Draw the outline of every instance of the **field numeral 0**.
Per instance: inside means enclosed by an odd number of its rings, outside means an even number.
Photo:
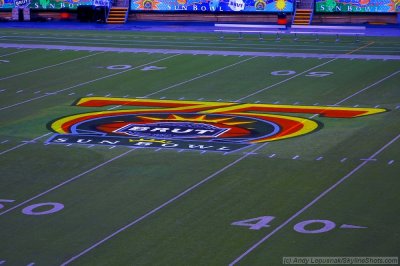
[[[324,233],[328,232],[332,230],[336,227],[335,223],[329,220],[305,220],[307,221],[302,221],[296,224],[293,228],[296,232],[306,234],[313,234]],[[233,222],[231,225],[248,227],[251,230],[259,230],[263,228],[270,227],[270,223],[276,218],[273,216],[262,216],[260,217],[243,220]],[[309,226],[316,227],[316,225],[321,225],[316,229],[308,229],[305,227]]]
[[[55,213],[62,210],[64,207],[64,205],[60,203],[52,202],[48,202],[44,203],[39,203],[30,205],[23,208],[21,212],[26,215],[37,216],[42,215],[46,215],[50,214]],[[5,207],[3,203],[11,203],[15,201],[16,200],[0,199],[0,210],[4,208]],[[41,209],[39,210],[36,209]]]

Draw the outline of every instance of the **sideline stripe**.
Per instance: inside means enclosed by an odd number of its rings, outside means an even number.
[[[130,149],[130,150],[108,160],[88,170],[69,179],[43,192],[38,194],[33,197],[10,208],[2,212],[0,212],[0,216],[5,214],[13,210],[30,202],[55,190],[70,183],[84,175],[85,175],[94,171],[118,159],[126,155],[135,150],[136,149]]]
[[[139,45],[154,49],[150,47],[162,47],[168,45],[184,48],[196,48],[211,49],[222,44],[220,42],[214,42],[198,43],[182,41],[177,42],[165,41],[166,38],[162,38],[162,43],[158,40],[145,40],[136,38],[127,40],[103,39],[90,39],[86,38],[82,39],[72,38],[58,38],[42,37],[36,38],[32,36],[27,40],[16,40],[16,38],[26,38],[28,37],[16,36],[4,36],[3,40],[12,41],[22,41],[26,44],[26,42],[38,42],[51,44],[49,43],[59,43],[71,45],[93,45],[94,43],[98,46],[104,46],[111,45],[115,46],[130,45],[131,47]],[[230,42],[228,47],[225,42],[223,47],[226,49],[234,49],[246,47],[247,49],[262,50],[277,50],[281,47],[287,47],[292,48],[291,51],[321,51],[333,53],[348,52],[346,48],[354,45],[347,45],[343,44],[340,46],[334,45],[324,45],[321,49],[318,45],[288,44],[290,45],[282,44],[260,43],[256,44],[252,43],[243,44]],[[386,54],[391,53],[398,53],[397,47],[387,46],[376,46],[371,48],[367,51],[374,54],[382,52]],[[66,41],[71,40],[73,41]]]
[[[352,54],[357,51],[361,50],[375,43],[376,42],[372,41],[367,44],[358,48],[347,53],[345,54]]]
[[[187,189],[159,206],[148,212],[144,215],[136,219],[132,222],[119,229],[96,243],[78,254],[72,257],[66,261],[61,264],[61,266],[65,266],[79,258],[105,242],[112,238],[116,235],[122,232],[141,221],[150,216],[177,200],[189,193],[193,190],[205,183],[219,174],[230,168],[246,158],[258,150],[265,147],[269,143],[267,142],[249,152],[222,168],[206,178],[192,186]]]
[[[99,53],[92,54],[74,59],[51,65],[44,67],[36,69],[21,73],[13,75],[6,77],[0,78],[0,81],[3,80],[19,76],[31,73],[42,70],[65,64],[73,62],[80,60],[97,55],[105,53],[106,52],[97,52]]]
[[[308,204],[297,212],[276,228],[270,233],[263,238],[252,246],[241,255],[228,265],[232,266],[236,264],[255,249],[262,244],[280,230],[304,212],[311,207],[322,198],[337,187],[369,162],[369,160],[372,160],[378,155],[382,152],[388,147],[400,138],[400,134],[394,138],[369,157],[368,160],[364,161],[334,184],[330,187],[324,191]]]
[[[400,56],[396,55],[377,55],[349,54],[320,54],[300,53],[278,52],[257,52],[235,51],[226,51],[204,50],[189,50],[167,49],[154,49],[132,48],[108,47],[77,46],[57,45],[26,44],[7,43],[0,43],[0,47],[7,48],[24,48],[41,49],[58,50],[62,49],[67,50],[90,51],[126,52],[137,53],[151,53],[174,54],[183,54],[214,55],[221,55],[244,56],[274,57],[284,57],[307,58],[323,58],[358,59],[377,59],[396,60],[400,60]]]
[[[111,77],[116,76],[135,69],[151,64],[155,63],[175,57],[181,55],[179,54],[175,54],[161,59],[146,63],[139,66],[135,67],[116,73],[105,76],[95,79],[91,80],[75,85],[53,92],[50,94],[46,94],[33,98],[14,104],[0,108],[0,111],[7,109],[27,103],[36,100],[46,97],[75,88],[95,82]]]

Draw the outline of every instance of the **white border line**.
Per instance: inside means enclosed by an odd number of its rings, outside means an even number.
[[[116,47],[83,46],[54,45],[34,44],[0,43],[0,47],[7,48],[24,48],[58,50],[62,49],[66,50],[85,51],[98,51],[119,52],[142,53],[152,53],[175,54],[220,55],[243,56],[275,57],[311,58],[329,58],[352,59],[362,59],[395,60],[400,60],[400,55],[385,55],[351,54],[320,54],[280,52],[258,52],[236,51],[206,50],[191,50],[169,49],[132,48]],[[317,49],[309,49],[314,51]]]

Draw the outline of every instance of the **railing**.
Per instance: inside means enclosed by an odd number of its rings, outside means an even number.
[[[314,7],[314,1],[306,0],[300,0],[296,1],[296,4],[297,8],[313,9]]]
[[[118,0],[113,0],[111,4],[111,6],[118,7],[129,7],[129,0],[122,0],[124,1]]]

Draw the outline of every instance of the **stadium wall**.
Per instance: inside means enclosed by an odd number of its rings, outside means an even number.
[[[190,13],[173,13],[163,12],[165,13],[155,12],[150,13],[146,12],[131,12],[127,20],[131,21],[178,21],[182,22],[186,21],[191,22],[229,22],[252,23],[269,23],[273,24],[277,23],[277,14],[272,13],[258,14],[234,14]],[[350,13],[340,14],[314,13],[312,24],[395,24],[399,24],[400,22],[397,14],[348,14]],[[69,15],[67,19],[61,15],[67,11],[56,10],[58,11],[39,10],[31,10],[32,20],[39,17],[42,21],[49,20],[77,20],[77,12],[74,10],[68,12]],[[7,20],[11,19],[11,10],[0,10],[0,20]],[[292,14],[287,14],[287,19],[289,25],[292,19]]]
[[[128,20],[131,21],[171,21],[210,22],[234,22],[249,23],[253,22],[262,23],[277,23],[277,14],[237,14],[239,15],[233,14],[196,14],[174,13],[130,13]],[[314,13],[312,24],[398,24],[397,14],[338,14]],[[287,14],[287,20],[290,25],[292,18],[292,14]]]
[[[178,21],[201,22],[230,22],[253,23],[277,23],[277,14],[237,14],[210,14],[170,13],[130,13],[128,20],[133,21]],[[288,21],[291,21],[292,14],[288,14],[287,17]]]
[[[314,13],[312,24],[398,24],[397,14],[347,14],[322,14]]]

